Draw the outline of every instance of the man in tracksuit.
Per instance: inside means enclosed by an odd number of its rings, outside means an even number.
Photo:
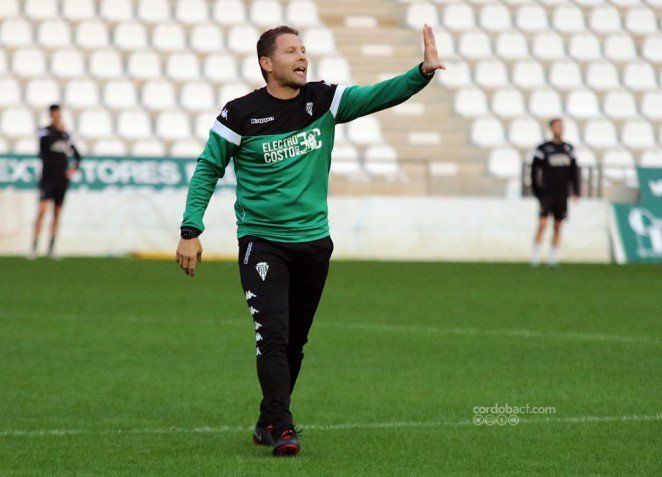
[[[218,179],[223,176],[229,161],[233,158],[237,184],[235,210],[238,228],[240,276],[248,307],[254,321],[256,342],[257,370],[263,397],[253,438],[256,443],[272,446],[274,455],[296,455],[300,449],[290,410],[290,396],[299,373],[308,333],[324,287],[333,246],[329,233],[327,202],[329,169],[336,125],[400,104],[426,86],[437,69],[444,69],[438,58],[433,32],[426,24],[423,31],[425,47],[424,61],[404,74],[372,86],[348,87],[306,81],[308,62],[305,49],[296,30],[283,26],[264,32],[257,43],[257,55],[267,86],[227,103],[216,120],[190,183],[176,260],[187,275],[194,276],[202,251],[198,237],[204,229],[203,216]]]
[[[563,141],[563,121],[559,119],[553,119],[548,123],[553,136],[552,140],[541,144],[536,150],[532,164],[531,173],[531,181],[532,191],[540,203],[539,219],[532,252],[531,262],[534,267],[540,264],[540,248],[547,223],[548,216],[552,215],[554,219],[552,242],[549,258],[549,264],[553,266],[557,265],[562,225],[567,216],[567,205],[570,189],[576,199],[580,194],[580,174],[575,155],[573,146]]]

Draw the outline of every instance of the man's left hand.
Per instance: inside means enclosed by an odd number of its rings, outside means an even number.
[[[424,58],[422,68],[424,74],[429,75],[433,74],[437,69],[445,70],[446,68],[441,62],[438,55],[434,33],[429,25],[425,24],[423,30],[424,52]]]

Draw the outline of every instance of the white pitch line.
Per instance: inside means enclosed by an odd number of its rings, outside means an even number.
[[[27,437],[83,435],[111,435],[134,434],[217,434],[233,432],[248,432],[252,430],[252,426],[229,425],[186,428],[180,427],[129,429],[85,430],[80,429],[30,430],[22,430],[0,431],[0,437]],[[372,423],[314,424],[301,426],[303,430],[317,430],[324,431],[360,429],[368,430],[375,429],[429,428],[459,426],[471,426],[476,424],[471,420],[457,421],[403,421]],[[651,415],[599,416],[549,417],[531,419],[527,418],[521,418],[517,425],[526,424],[540,424],[561,423],[578,424],[627,422],[641,422],[662,421],[662,412]]]

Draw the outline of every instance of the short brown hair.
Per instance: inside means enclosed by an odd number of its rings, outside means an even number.
[[[299,36],[299,31],[286,25],[282,25],[266,31],[261,35],[257,43],[257,50],[258,62],[261,57],[271,57],[274,51],[277,38],[283,34],[293,34]],[[267,72],[260,65],[261,73],[266,82],[267,80]]]
[[[562,121],[562,119],[558,117],[552,119],[548,122],[548,126],[551,128],[555,122],[560,121]]]

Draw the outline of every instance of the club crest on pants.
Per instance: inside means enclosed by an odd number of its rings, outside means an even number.
[[[269,267],[268,263],[266,262],[260,262],[256,264],[256,269],[260,276],[263,282],[264,281],[265,281]]]

